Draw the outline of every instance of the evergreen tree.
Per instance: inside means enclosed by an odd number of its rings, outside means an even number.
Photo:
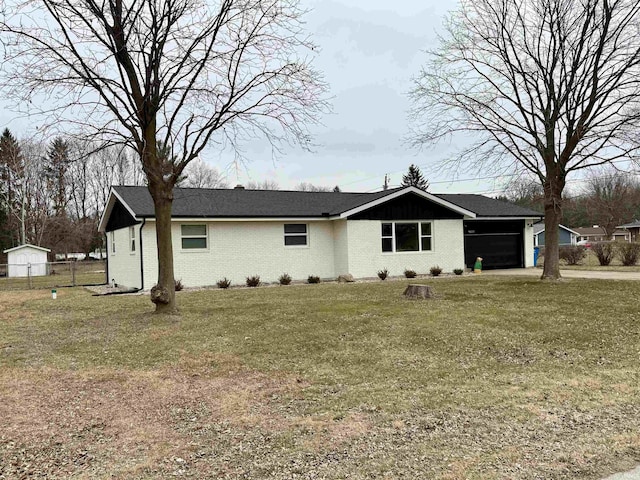
[[[411,164],[408,170],[407,174],[403,175],[402,180],[402,186],[413,186],[423,190],[427,191],[429,184],[427,180],[423,176],[419,168],[415,165]]]
[[[64,216],[66,207],[69,200],[68,190],[67,173],[71,161],[70,156],[70,148],[67,142],[60,138],[55,138],[49,149],[47,157],[47,165],[45,169],[52,193],[54,216]]]
[[[7,237],[10,244],[15,242],[11,239],[19,240],[24,243],[24,234],[20,235],[18,226],[16,222],[17,217],[16,213],[19,209],[19,191],[23,185],[24,169],[24,160],[19,143],[6,127],[0,137],[0,209],[2,212],[2,226],[0,226],[3,237]]]

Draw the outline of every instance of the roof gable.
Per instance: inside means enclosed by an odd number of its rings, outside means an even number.
[[[539,235],[539,234],[544,232],[545,230],[545,224],[543,223],[538,223],[533,226],[534,231],[534,235]],[[561,224],[558,224],[559,228],[564,230],[568,232],[573,235],[579,235],[581,234]]]
[[[428,219],[461,219],[466,215],[462,212],[426,197],[410,191],[403,194],[379,203],[372,206],[365,205],[359,208],[355,209],[355,213],[351,214],[347,212],[341,215],[353,220],[405,220]],[[470,211],[467,216],[473,215]]]
[[[4,250],[3,253],[8,253],[16,251],[27,248],[35,249],[41,251],[47,252],[51,252],[51,250],[46,248],[30,244],[25,244],[18,246]]]

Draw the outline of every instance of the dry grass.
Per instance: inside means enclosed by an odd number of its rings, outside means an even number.
[[[73,284],[73,276],[71,270],[72,266],[75,268],[75,286],[90,285],[106,283],[106,276],[105,271],[106,265],[104,261],[88,261],[86,262],[75,262],[73,265],[70,263],[58,262],[51,265],[50,268],[54,273],[49,275],[32,277],[30,281],[27,277],[8,277],[4,276],[0,277],[0,291],[20,291],[30,289],[48,289],[66,287],[71,287]],[[1,271],[3,275],[6,275],[6,264]]]
[[[640,462],[640,316],[637,307],[640,283],[569,280],[553,284],[528,279],[466,278],[432,280],[440,298],[433,301],[407,301],[401,295],[406,282],[307,286],[223,291],[182,292],[179,297],[183,315],[179,319],[145,314],[151,308],[145,296],[93,297],[78,289],[67,290],[54,302],[47,292],[0,292],[0,478],[306,478],[595,479]]]

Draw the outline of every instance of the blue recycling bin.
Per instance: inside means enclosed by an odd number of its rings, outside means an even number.
[[[537,267],[538,258],[539,256],[539,252],[540,248],[538,247],[534,247],[534,267]]]

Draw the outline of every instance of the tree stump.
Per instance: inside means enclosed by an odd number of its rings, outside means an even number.
[[[404,292],[405,296],[410,299],[426,299],[435,297],[435,294],[431,286],[415,284],[411,284],[407,286]]]

